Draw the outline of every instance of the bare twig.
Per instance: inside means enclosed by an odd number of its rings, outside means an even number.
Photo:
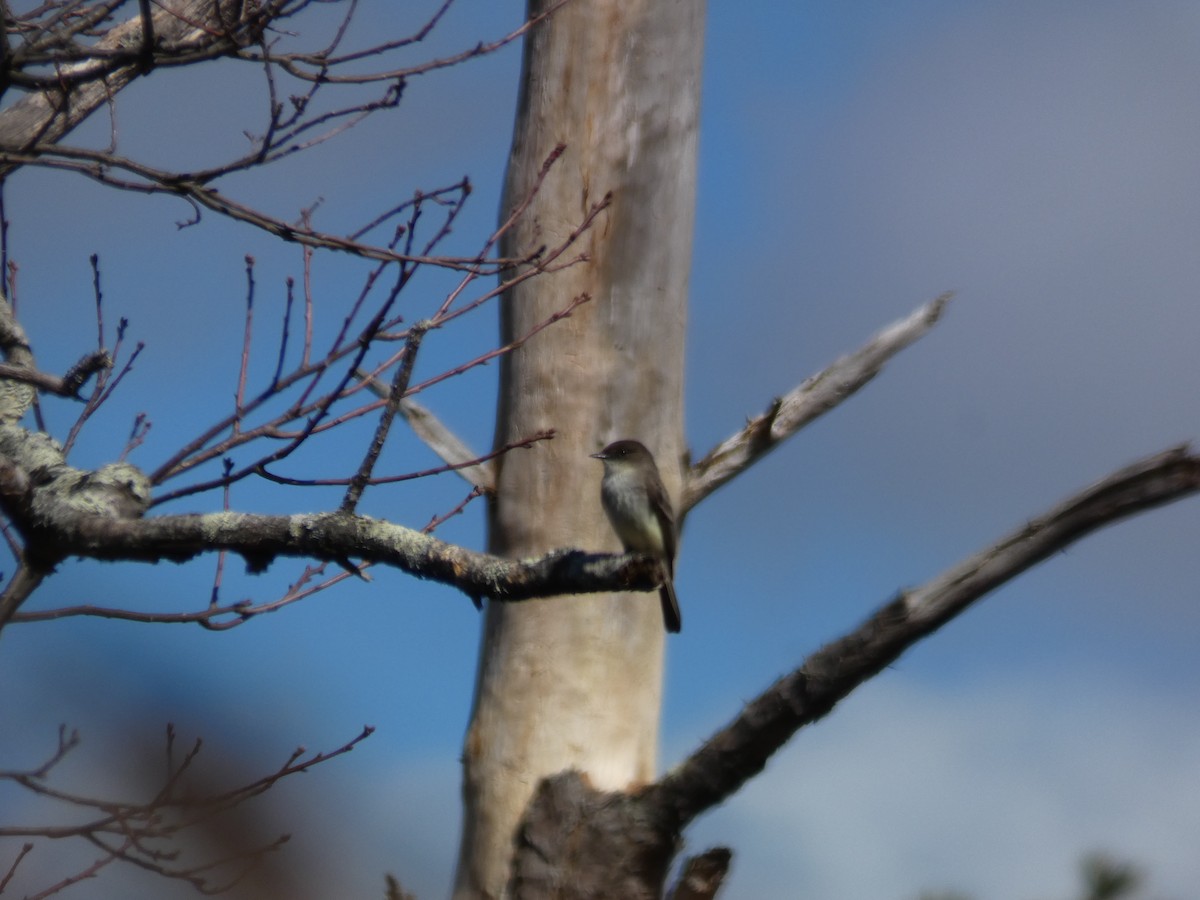
[[[482,354],[477,357],[430,378],[412,387],[410,393],[417,393],[443,381],[461,374],[472,368],[484,365],[496,358],[521,347],[529,340],[546,328],[572,315],[575,309],[591,300],[591,296],[585,293],[574,297],[567,306],[553,314],[533,327],[526,333],[507,344]]]
[[[208,461],[225,455],[234,447],[259,438],[271,438],[290,442],[286,447],[241,466],[227,475],[158,495],[154,501],[155,505],[222,486],[230,480],[240,480],[253,475],[265,475],[267,466],[289,455],[309,436],[334,428],[353,418],[360,417],[382,407],[386,401],[366,403],[324,422],[319,419],[336,401],[346,398],[362,385],[347,387],[354,377],[364,381],[374,376],[369,374],[364,378],[362,367],[352,362],[350,372],[335,388],[310,403],[292,406],[267,423],[232,434],[210,446],[205,445],[232,426],[232,417],[223,420],[180,450],[151,475],[152,482],[158,483]],[[568,316],[579,306],[591,300],[587,294],[580,296],[517,339],[408,388],[409,397],[445,380],[488,362],[521,346],[539,332]],[[360,343],[337,349],[318,363],[311,363],[297,370],[263,394],[246,402],[244,412],[268,402],[280,390],[306,378],[320,375],[335,360],[356,351],[361,359],[362,348]],[[287,424],[306,418],[305,427],[296,431],[285,431]],[[373,326],[365,330],[363,341],[370,343],[370,335],[379,331]],[[457,313],[453,311],[445,315],[452,318]]]
[[[18,868],[25,857],[32,851],[34,846],[32,843],[26,842],[22,846],[13,860],[3,878],[0,878],[0,893],[3,893],[9,885]]]
[[[474,487],[462,501],[452,509],[440,515],[433,517],[421,531],[425,534],[432,534],[442,524],[455,516],[460,515],[471,502],[484,495],[484,491],[478,487]]]
[[[510,442],[484,455],[427,469],[389,476],[375,476],[370,478],[369,483],[373,485],[392,484],[480,467],[513,450],[527,448],[538,442],[553,439],[556,433],[552,428],[518,440]],[[291,478],[272,473],[264,469],[257,474],[264,478],[275,483],[293,486],[347,486],[354,482],[355,478],[321,478],[303,479]],[[475,487],[479,492],[482,488]]]
[[[243,412],[253,333],[255,286],[254,271],[255,259],[250,255],[245,256],[247,286],[246,302],[241,355],[235,392],[234,411],[231,432],[235,436],[240,433]]]
[[[17,610],[40,585],[48,573],[43,567],[32,565],[27,559],[22,559],[13,575],[6,582],[0,596],[0,631],[13,619]]]
[[[502,37],[489,43],[482,43],[456,54],[411,66],[361,74],[333,75],[328,73],[331,68],[404,46],[424,37],[440,17],[448,3],[437,12],[427,28],[419,36],[338,57],[295,54],[274,57],[274,61],[295,77],[330,83],[358,84],[401,79],[460,64],[474,58],[491,53],[515,41],[553,14],[570,0],[559,0],[547,7],[543,12]],[[243,58],[251,59],[252,55],[244,54]]]
[[[0,169],[6,163],[13,165],[28,165],[73,172],[90,178],[107,186],[143,194],[167,194],[182,197],[221,215],[252,226],[285,241],[315,248],[342,252],[356,257],[385,262],[407,262],[454,270],[469,271],[480,269],[486,274],[493,274],[522,261],[515,259],[485,259],[476,257],[408,255],[291,223],[250,206],[193,179],[103,151],[40,145],[27,152],[0,151]],[[123,171],[138,177],[136,181],[116,177],[115,171]]]

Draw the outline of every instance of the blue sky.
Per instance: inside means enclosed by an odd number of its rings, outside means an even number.
[[[677,569],[688,629],[669,643],[662,765],[672,765],[772,680],[905,586],[918,584],[1074,491],[1135,458],[1197,436],[1200,144],[1200,13],[1188,3],[877,3],[748,7],[710,4],[688,357],[687,437],[696,457],[802,379],[947,288],[959,292],[943,323],[860,394],[692,512]],[[929,639],[795,740],[751,786],[688,833],[689,849],[728,843],[736,853],[726,897],[915,898],[922,889],[960,889],[980,899],[1071,896],[1081,854],[1103,848],[1143,864],[1156,897],[1187,897],[1200,876],[1191,836],[1200,831],[1199,506],[1195,499],[1107,530],[1041,565]],[[166,721],[251,766],[272,767],[298,745],[331,749],[371,722],[379,730],[363,747],[280,791],[300,852],[321,860],[315,896],[376,896],[385,870],[423,897],[445,895],[456,842],[458,754],[470,699],[480,618],[462,596],[380,571],[371,585],[350,585],[228,633],[83,620],[24,625],[4,635],[0,682],[27,687],[0,697],[7,769],[42,758],[64,720],[86,735],[73,777],[96,783],[87,763],[112,761],[114,792],[128,780],[128,742],[153,741]],[[260,322],[281,308],[284,276],[300,274],[300,253],[209,215],[200,227],[176,231],[181,204],[113,194],[67,176],[22,171],[5,189],[23,318],[43,368],[61,372],[94,340],[88,254],[101,255],[107,309],[149,346],[121,392],[90,427],[74,461],[95,466],[119,453],[134,413],[145,409],[156,424],[133,461],[148,468],[230,406],[248,254],[256,256]],[[514,49],[412,83],[402,108],[255,181],[229,184],[286,219],[321,196],[320,223],[335,231],[368,217],[382,201],[470,174],[477,188],[453,241],[466,252],[492,227],[511,128],[519,55]],[[263,107],[239,67],[160,74],[122,95],[117,122],[124,152],[195,166],[231,150]],[[182,609],[206,602],[213,562],[181,567],[67,565],[32,601],[35,608],[90,602]],[[477,449],[489,446],[495,367],[443,385],[423,399]],[[448,477],[370,493],[364,511],[418,527],[463,498],[463,482]],[[521,4],[464,2],[413,60],[494,37],[519,20]],[[421,365],[427,375],[492,345],[495,325],[489,313],[427,343]],[[314,279],[332,320],[357,288],[364,268],[333,258],[317,262]],[[242,509],[307,512],[330,501],[245,486],[232,499]],[[278,562],[264,578],[230,578],[226,596],[274,597],[302,568]],[[411,29],[418,15],[392,8],[363,12],[362,38]],[[393,472],[426,467],[432,455],[400,434],[386,461]],[[439,531],[443,538],[483,546],[481,506]],[[408,294],[414,318],[446,288],[432,276]],[[62,435],[74,411],[49,402],[51,429]],[[90,897],[127,896],[117,879],[87,886]],[[109,125],[95,121],[76,140],[104,143]]]

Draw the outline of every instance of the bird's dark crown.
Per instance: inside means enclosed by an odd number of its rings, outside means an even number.
[[[644,455],[649,456],[651,455],[647,448],[637,440],[623,439],[611,443],[598,453],[592,455],[600,460],[612,459],[620,459],[632,456]]]

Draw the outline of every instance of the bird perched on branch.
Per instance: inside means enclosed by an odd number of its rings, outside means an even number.
[[[618,440],[592,456],[604,463],[604,473],[601,485],[601,502],[609,520],[627,552],[643,554],[659,560],[662,569],[663,579],[659,592],[666,631],[674,633],[681,631],[681,615],[673,584],[674,561],[677,544],[677,530],[671,503],[652,454],[643,444],[634,440]]]

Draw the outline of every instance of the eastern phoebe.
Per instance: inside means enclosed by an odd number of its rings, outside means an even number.
[[[608,518],[627,552],[643,554],[657,559],[662,567],[664,580],[659,588],[665,628],[675,634],[681,630],[681,616],[673,585],[673,571],[677,540],[676,526],[671,504],[652,455],[644,445],[634,440],[618,440],[592,456],[604,462],[604,473],[601,485],[601,501]]]

